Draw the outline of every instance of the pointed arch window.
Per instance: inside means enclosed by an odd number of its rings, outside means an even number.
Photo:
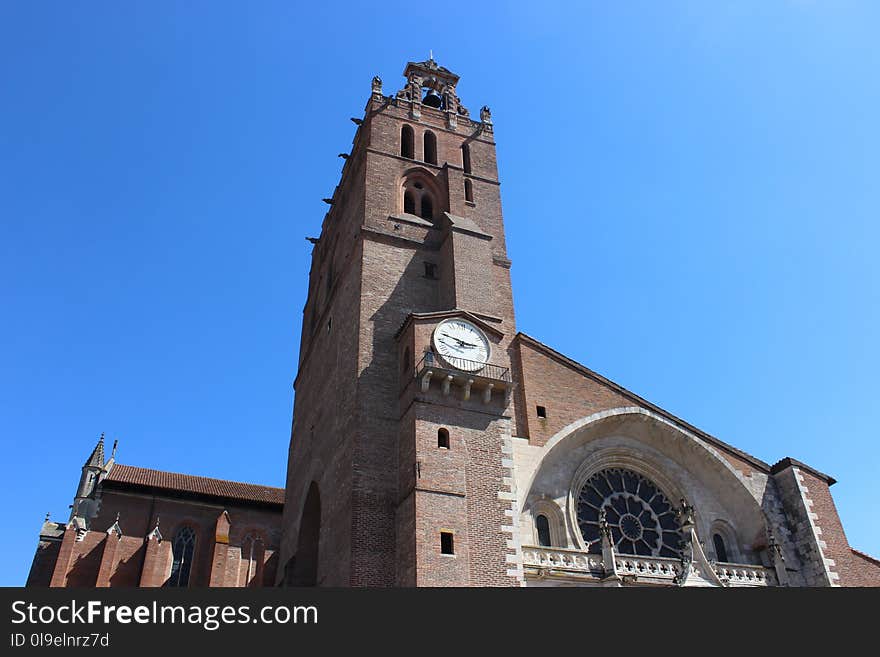
[[[172,548],[173,560],[171,572],[167,585],[173,587],[185,587],[189,585],[189,581],[194,553],[194,549],[196,537],[194,529],[189,526],[184,526],[179,529],[175,535],[172,544]]]
[[[438,191],[432,183],[419,172],[415,175],[411,175],[402,181],[401,202],[403,213],[413,215],[433,222],[437,213],[442,212],[445,208],[440,203],[442,198],[438,200]]]
[[[254,533],[250,533],[243,539],[241,547],[241,575],[243,587],[257,587],[262,585],[263,564],[265,549],[264,543],[262,537],[258,534]]]
[[[431,197],[426,192],[421,199],[421,210],[420,215],[423,219],[432,220],[434,215],[433,208],[433,203]]]
[[[411,190],[407,190],[404,195],[404,213],[411,214],[416,214],[415,205],[415,199]]]
[[[412,127],[408,125],[403,125],[401,129],[401,140],[400,153],[402,157],[413,159],[414,157],[414,132]]]
[[[725,563],[729,561],[727,549],[724,539],[718,532],[713,535],[713,540],[717,561]]]
[[[549,521],[546,515],[541,514],[536,517],[535,524],[539,545],[544,547],[548,547],[552,545],[550,526]]]
[[[423,139],[424,151],[424,161],[431,164],[437,164],[437,140],[435,134],[430,131],[425,131]]]

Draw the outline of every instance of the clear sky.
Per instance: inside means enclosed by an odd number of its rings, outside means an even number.
[[[300,330],[310,259],[309,237],[317,233],[355,129],[349,118],[361,115],[376,73],[390,94],[402,86],[404,63],[428,56],[461,75],[458,92],[473,114],[485,103],[493,109],[518,328],[714,435],[766,461],[792,456],[840,480],[832,489],[852,546],[880,555],[875,493],[880,462],[877,418],[880,172],[880,2],[717,0],[713,2],[439,3],[148,2],[0,2],[0,275],[2,282],[0,425],[6,496],[1,585],[24,584],[44,514],[65,521],[82,465],[102,430],[118,441],[121,463],[283,486]]]

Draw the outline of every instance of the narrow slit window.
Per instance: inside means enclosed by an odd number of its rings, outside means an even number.
[[[465,180],[465,200],[469,202],[473,203],[474,199],[473,192],[473,186],[471,180]]]
[[[431,279],[437,279],[437,265],[434,263],[426,262],[424,263],[425,273],[425,277]]]
[[[436,137],[433,132],[427,130],[424,134],[424,162],[437,165],[437,142]]]
[[[538,541],[540,546],[548,547],[551,546],[551,539],[549,521],[546,515],[537,515],[535,523],[538,537]]]
[[[415,202],[413,194],[411,191],[406,191],[404,195],[404,213],[409,214],[415,214]]]
[[[464,143],[461,148],[462,154],[462,160],[463,168],[465,173],[471,173],[471,161],[469,145]]]
[[[443,427],[438,430],[438,448],[449,449],[450,447],[450,438],[449,431]]]
[[[420,216],[425,219],[433,220],[433,205],[430,195],[424,194],[421,200],[421,211]]]
[[[440,532],[441,546],[441,554],[454,555],[454,547],[453,532]]]
[[[403,158],[414,159],[414,132],[411,126],[405,124],[401,129],[401,148],[400,153]]]
[[[713,541],[715,549],[717,560],[720,562],[728,562],[728,556],[726,546],[724,540],[720,534],[717,533],[713,535]]]
[[[547,411],[545,407],[540,405],[536,407],[537,417],[541,419],[546,419],[547,417]]]

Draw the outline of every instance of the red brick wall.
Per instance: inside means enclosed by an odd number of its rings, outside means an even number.
[[[88,532],[83,539],[74,543],[72,552],[63,586],[74,588],[83,587],[93,587],[96,582],[103,553],[105,534],[101,532]]]
[[[51,581],[60,549],[61,545],[61,541],[56,541],[40,540],[32,564],[26,584],[29,587],[48,587]]]
[[[518,355],[517,363],[523,369],[518,373],[524,409],[519,416],[524,425],[518,427],[519,435],[528,438],[531,444],[542,446],[558,431],[577,420],[603,410],[625,406],[635,405],[631,400],[619,394],[550,357],[542,351],[519,339],[515,344]],[[547,419],[538,419],[536,408],[540,405],[547,409]]]
[[[413,423],[402,439],[414,441],[414,454],[418,467],[402,467],[402,476],[407,476],[415,487],[415,504],[417,583],[422,586],[516,586],[516,580],[508,575],[506,557],[515,553],[506,546],[513,534],[502,532],[502,527],[510,524],[510,517],[504,514],[512,508],[511,502],[498,499],[498,494],[503,488],[503,478],[510,475],[502,465],[502,440],[509,431],[510,420],[496,411],[503,409],[496,400],[493,413],[465,408],[463,404],[443,404],[435,390],[424,396],[425,401],[415,401],[408,416]],[[440,554],[440,534],[444,530],[454,534],[454,556]],[[448,430],[450,442],[448,449],[438,447],[438,431],[441,427]]]
[[[520,384],[516,392],[516,436],[528,438],[531,444],[542,446],[559,431],[573,422],[598,412],[620,407],[635,406],[662,412],[641,401],[637,397],[615,389],[608,384],[552,356],[545,350],[534,345],[526,338],[519,338],[512,345],[512,362],[515,369],[515,378]],[[724,458],[734,467],[749,476],[755,469],[754,465],[728,448],[715,444]],[[537,416],[537,405],[546,408],[547,418],[543,419]]]
[[[444,114],[424,107],[421,121],[413,121],[404,107],[385,106],[373,98],[355,138],[330,210],[324,220],[319,245],[314,249],[308,301],[304,313],[303,334],[292,430],[281,566],[296,553],[299,518],[310,480],[320,483],[322,507],[318,580],[321,584],[385,586],[414,580],[416,516],[414,495],[407,501],[398,476],[401,425],[399,405],[401,361],[394,335],[410,313],[445,309],[459,303],[449,289],[455,275],[480,285],[480,307],[473,310],[495,315],[503,313],[509,340],[514,328],[508,268],[492,265],[492,255],[506,259],[493,142],[484,134],[471,141],[475,206],[465,205],[460,146],[476,127],[462,117],[458,130],[446,129]],[[426,188],[433,190],[436,219],[444,208],[466,213],[493,238],[478,258],[455,254],[455,269],[440,245],[446,240],[441,230],[388,218],[402,211],[402,183],[414,168],[424,172]],[[415,159],[400,158],[400,130],[406,122],[415,132]],[[429,128],[437,137],[438,164],[423,163],[423,133]],[[439,264],[440,281],[424,277],[424,261]],[[337,278],[332,286],[325,285],[330,261]],[[326,332],[327,318],[333,316],[333,329]],[[412,352],[414,362],[421,358],[421,351]]]
[[[855,552],[851,552],[849,556],[849,565],[846,570],[850,573],[843,584],[847,586],[861,586],[880,587],[880,563],[876,560]]]
[[[190,577],[190,586],[208,586],[211,580],[212,561],[214,554],[216,520],[222,511],[227,508],[232,524],[229,533],[229,545],[233,554],[230,560],[231,575],[224,578],[224,585],[235,585],[237,581],[237,563],[241,541],[248,533],[257,532],[267,540],[267,548],[263,555],[266,564],[272,559],[268,583],[274,583],[275,553],[280,540],[280,509],[254,508],[204,500],[184,500],[138,492],[102,489],[100,510],[81,541],[68,540],[69,546],[62,555],[61,543],[50,544],[37,554],[38,568],[32,574],[34,585],[47,585],[46,573],[55,568],[59,555],[68,562],[66,575],[56,584],[71,587],[92,587],[97,585],[116,587],[138,586],[144,578],[145,556],[147,551],[146,536],[156,524],[156,518],[160,517],[160,530],[164,538],[160,554],[168,551],[179,526],[188,525],[194,528],[197,536],[193,566]],[[161,586],[170,571],[170,561],[164,558],[147,566],[151,569],[145,579]],[[123,538],[105,533],[115,522],[118,513]]]
[[[834,560],[835,564],[831,569],[840,576],[839,584],[843,586],[871,586],[880,585],[880,567],[865,558],[853,553],[849,545],[827,482],[823,479],[804,469],[799,469],[804,480],[803,484],[807,489],[806,497],[814,503],[810,510],[818,516],[813,523],[822,530],[818,538],[826,543],[823,553],[826,558]]]

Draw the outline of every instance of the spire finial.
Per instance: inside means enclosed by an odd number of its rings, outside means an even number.
[[[114,439],[114,441],[112,449],[111,458],[115,458],[115,456],[117,449],[118,443],[118,439]]]
[[[433,53],[432,49],[429,49],[429,60],[432,61],[433,61]]]
[[[49,522],[50,518],[50,513],[52,512],[47,511],[44,522]]]
[[[102,432],[97,443],[85,465],[90,466],[103,467],[104,463],[104,449],[105,433]]]

